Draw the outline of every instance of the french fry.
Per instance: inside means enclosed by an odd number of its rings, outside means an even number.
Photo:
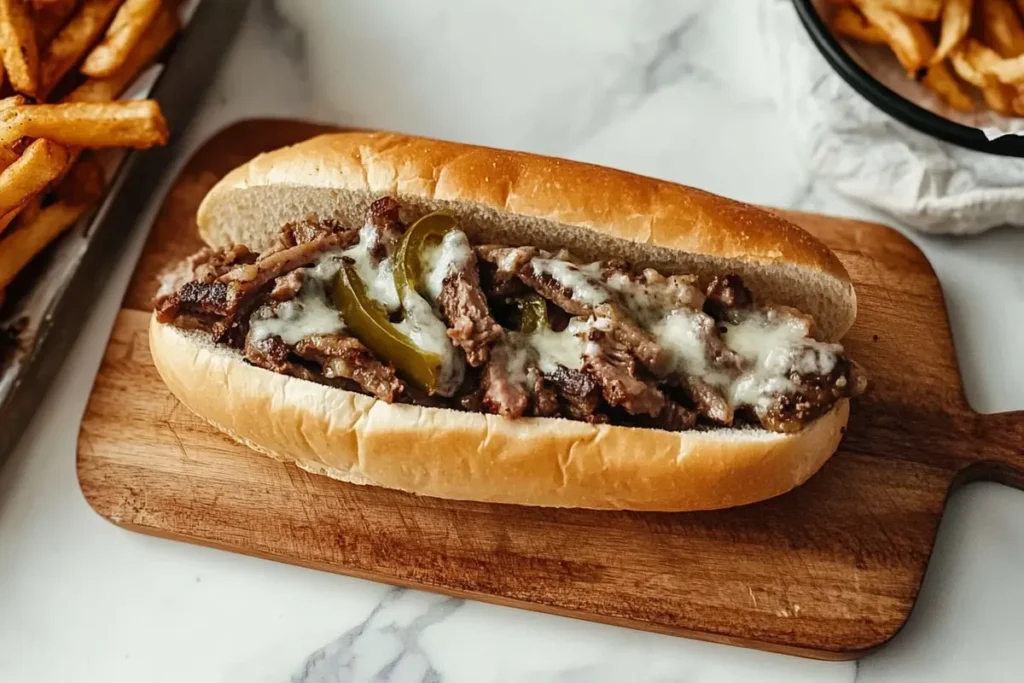
[[[887,41],[886,34],[878,28],[869,23],[859,11],[851,6],[841,5],[835,10],[830,23],[833,30],[838,34],[867,43],[883,43]]]
[[[138,43],[146,30],[153,22],[161,8],[161,0],[126,0],[115,15],[102,41],[89,53],[79,71],[90,77],[107,77],[116,72],[125,62],[133,49]]]
[[[11,145],[0,145],[0,173],[13,163],[20,156]],[[24,105],[26,101],[24,97],[20,95],[15,95],[7,98],[0,99],[0,112],[11,107],[20,106]],[[0,224],[0,232],[4,229]]]
[[[967,37],[951,53],[950,60],[957,74],[964,80],[978,88],[983,88],[999,80],[989,72],[992,67],[1004,61],[995,50],[973,38]]]
[[[943,61],[967,34],[970,28],[972,9],[972,0],[945,0],[942,10],[940,34],[938,45],[932,59],[932,63],[936,64]]]
[[[0,145],[9,144],[23,137],[42,138],[65,145],[84,148],[129,147],[140,149],[166,144],[168,137],[167,126],[158,104],[151,100],[96,103],[85,102],[33,105],[9,108],[0,112]]]
[[[0,173],[0,215],[5,215],[25,205],[33,196],[42,191],[54,180],[63,173],[68,157],[68,151],[61,146],[49,140],[40,139],[33,142],[18,159]]]
[[[49,93],[84,55],[101,34],[120,5],[123,0],[85,0],[80,8],[47,46],[42,55],[40,70],[40,94],[44,95]]]
[[[974,110],[974,103],[970,96],[963,91],[956,79],[943,62],[929,67],[921,83],[937,94],[950,106],[959,111],[968,112]]]
[[[1012,58],[1024,53],[1024,29],[1010,0],[983,0],[980,4],[981,33],[984,42],[993,48],[1004,58]]]
[[[1017,89],[1011,102],[1011,108],[1014,114],[1018,116],[1024,116],[1024,93],[1019,89]]]
[[[1008,116],[1013,114],[1013,108],[1012,103],[1015,91],[1011,87],[998,83],[992,83],[980,89],[987,106],[994,111],[1000,114]]]
[[[1017,85],[1024,84],[1024,54],[1017,57],[1009,59],[1001,59],[1000,61],[987,66],[984,70],[987,74],[994,76],[999,82],[1011,85]]]
[[[0,240],[0,290],[5,289],[19,272],[45,247],[86,213],[102,194],[103,186],[102,168],[88,155],[77,162],[57,188],[57,201],[39,212],[28,220],[19,217],[19,228]]]
[[[935,46],[927,30],[918,20],[901,15],[881,4],[880,0],[856,0],[857,5],[867,20],[885,34],[887,42],[901,64],[911,77],[916,77],[917,73],[929,63],[934,52]]]
[[[63,102],[101,102],[115,100],[162,51],[178,31],[179,25],[176,14],[165,6],[158,14],[127,59],[115,73],[103,78],[90,78],[66,96]]]
[[[881,5],[889,9],[907,17],[928,21],[933,21],[938,19],[942,10],[942,0],[879,0]]]
[[[70,227],[90,209],[89,204],[69,205],[62,202],[57,202],[43,209],[32,223],[25,224],[21,228],[0,240],[0,287],[6,288],[14,278],[33,258],[62,233]]]
[[[16,218],[16,226],[21,226],[34,221],[42,209],[42,205],[43,193],[39,193],[27,202],[19,211]]]
[[[47,3],[34,3],[34,12],[38,41],[41,47],[49,44],[66,23],[77,8],[78,0],[52,0]]]
[[[39,58],[36,40],[36,32],[28,6],[21,0],[0,0],[0,45],[2,49],[3,61],[12,85],[17,91],[34,96],[38,90],[39,80]]]

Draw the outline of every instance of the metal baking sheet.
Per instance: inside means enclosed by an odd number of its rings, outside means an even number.
[[[231,45],[250,0],[195,0],[182,6],[184,29],[169,49],[166,58],[143,73],[125,96],[150,97],[160,102],[172,137],[169,146],[140,152],[118,153],[105,159],[108,173],[107,194],[97,210],[82,220],[28,267],[31,271],[11,285],[12,300],[0,321],[0,328],[15,324],[21,327],[16,347],[0,368],[0,464],[11,453],[80,330],[105,280],[102,276],[118,258],[128,232],[149,227],[136,224],[166,168],[175,156],[177,145]]]

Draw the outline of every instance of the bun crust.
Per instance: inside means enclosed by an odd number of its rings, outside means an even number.
[[[834,254],[811,235],[771,212],[685,186],[579,162],[390,133],[353,132],[324,135],[259,156],[228,174],[205,198],[197,214],[200,233],[208,244],[218,247],[240,242],[260,251],[271,244],[284,223],[310,218],[335,219],[346,225],[360,225],[368,203],[385,193],[396,197],[403,206],[403,218],[409,220],[440,208],[455,213],[472,240],[570,249],[584,258],[617,257],[670,272],[687,272],[704,275],[738,272],[761,299],[792,306],[813,315],[824,338],[836,341],[850,328],[856,315],[856,298],[848,274]]]
[[[236,440],[277,459],[313,472],[356,484],[371,484],[418,494],[454,499],[560,507],[670,511],[718,509],[758,501],[790,491],[814,474],[837,448],[850,408],[845,400],[798,434],[788,435],[752,429],[673,432],[584,423],[554,418],[505,419],[497,416],[382,402],[371,397],[281,375],[247,364],[234,349],[215,345],[207,335],[161,324],[151,319],[150,346],[156,368],[174,395],[187,407]]]

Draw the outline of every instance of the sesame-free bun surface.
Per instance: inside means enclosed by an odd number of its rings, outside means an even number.
[[[156,368],[174,395],[187,407],[231,437],[259,451],[312,472],[358,484],[372,484],[418,494],[454,499],[546,506],[669,511],[717,509],[758,501],[787,492],[814,474],[837,448],[850,408],[845,400],[796,435],[779,434],[757,429],[721,429],[679,432],[590,424],[557,418],[504,419],[498,416],[383,402],[368,396],[281,375],[247,364],[236,350],[214,344],[206,333],[180,330],[152,318],[149,341]]]
[[[229,173],[209,192],[198,212],[199,230],[206,243],[216,247],[242,243],[258,251],[272,244],[283,224],[308,218],[335,219],[345,225],[361,226],[366,208],[375,198],[388,193],[400,201],[405,221],[438,209],[452,212],[473,241],[569,249],[583,258],[617,257],[672,273],[741,274],[759,299],[792,306],[813,315],[823,338],[837,341],[851,326],[856,314],[856,297],[847,273],[833,253],[811,235],[771,212],[692,188],[608,168],[542,156],[389,133],[352,132],[324,135],[262,155]]]

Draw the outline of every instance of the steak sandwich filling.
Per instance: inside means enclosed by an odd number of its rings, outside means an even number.
[[[677,431],[700,428],[748,425],[791,434],[829,411],[837,401],[863,393],[867,377],[838,344],[818,340],[812,317],[795,309],[758,301],[738,275],[725,273],[709,278],[664,273],[614,260],[584,262],[567,252],[552,253],[522,245],[472,244],[453,217],[435,212],[407,226],[401,221],[398,201],[385,196],[373,202],[361,227],[314,221],[283,226],[276,244],[258,254],[241,245],[200,251],[169,272],[154,303],[158,322],[209,333],[215,342],[239,350],[249,363],[270,371],[373,396],[381,400],[496,414],[509,418],[548,417]]]

